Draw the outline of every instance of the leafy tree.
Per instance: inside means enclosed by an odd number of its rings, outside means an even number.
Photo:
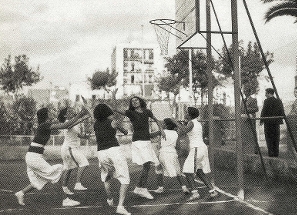
[[[41,79],[38,67],[36,71],[29,67],[29,58],[25,55],[20,55],[15,57],[14,59],[14,63],[12,62],[10,54],[4,61],[4,63],[1,68],[0,73],[0,80],[1,88],[7,93],[11,92],[15,94],[17,94],[19,90],[23,88],[23,86],[30,86],[35,83],[39,82]]]
[[[116,79],[118,75],[118,73],[114,70],[110,72],[109,69],[106,69],[106,71],[95,71],[95,73],[93,73],[92,78],[88,78],[88,81],[90,85],[92,90],[97,89],[103,89],[107,92],[109,93],[110,91],[112,94],[112,98],[115,99],[116,99],[116,94],[118,90],[118,88],[115,88],[117,81]]]
[[[292,16],[296,18],[295,23],[297,22],[297,0],[261,0],[262,2],[267,3],[275,3],[275,5],[268,9],[268,10],[265,15],[265,19],[267,23],[268,22],[272,19],[281,16]]]
[[[243,86],[251,89],[252,93],[258,92],[259,85],[258,78],[261,72],[265,67],[265,65],[261,55],[259,47],[255,41],[255,43],[249,42],[246,49],[243,46],[243,41],[239,41],[239,51],[241,66],[241,82]],[[223,47],[220,59],[220,63],[218,67],[218,72],[222,73],[228,77],[233,77],[233,68],[232,63],[233,56],[232,45],[227,49]],[[273,62],[273,53],[266,51],[265,55],[267,63],[270,64]]]
[[[36,106],[36,101],[32,98],[22,96],[20,97],[19,97],[13,102],[12,107],[13,112],[16,117],[15,121],[18,126],[17,130],[15,132],[18,134],[23,134],[27,135],[32,134],[33,130],[33,123],[36,112],[37,111]]]
[[[165,91],[167,93],[168,101],[170,105],[172,113],[174,112],[174,108],[178,107],[177,106],[176,102],[176,98],[180,91],[180,87],[182,84],[181,80],[178,77],[178,75],[174,75],[169,73],[165,76],[160,78],[158,85],[158,86],[161,91]],[[170,93],[172,93],[174,96],[172,104],[171,105],[170,103],[169,94]]]
[[[168,61],[165,66],[169,72],[173,75],[175,75],[180,84],[187,88],[189,87],[189,66],[188,51],[182,50],[171,58],[168,58],[167,61]],[[208,85],[207,62],[207,56],[202,51],[192,52],[192,83],[199,83],[199,87],[201,88],[201,97],[202,99],[204,94],[207,90]],[[213,87],[218,86],[219,82],[213,75]],[[212,64],[211,62],[212,69],[214,69],[217,63],[215,59],[211,58]],[[203,104],[203,99],[202,102]]]

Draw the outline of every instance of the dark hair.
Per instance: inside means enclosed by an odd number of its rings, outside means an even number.
[[[275,92],[273,88],[268,88],[265,90],[268,94],[272,94],[273,96],[274,92]]]
[[[42,108],[37,111],[37,116],[38,124],[44,123],[48,118],[48,108]]]
[[[113,112],[111,108],[105,104],[98,104],[95,108],[93,112],[94,116],[95,119],[101,121],[105,119],[111,115],[113,114]]]
[[[173,130],[178,127],[177,126],[170,118],[166,118],[162,121],[164,121],[166,128],[166,129],[171,130]]]
[[[141,98],[137,96],[135,96],[131,98],[129,102],[129,110],[135,111],[133,110],[135,110],[135,106],[134,108],[132,104],[132,99],[137,98],[139,100],[140,104],[140,106],[142,109],[146,109],[147,107],[146,102]]]
[[[187,107],[188,113],[192,120],[193,119],[194,119],[198,117],[199,115],[199,110],[196,108],[192,107],[188,107],[188,109]]]
[[[59,122],[64,123],[66,120],[66,116],[68,108],[67,107],[63,109],[59,112],[57,119],[58,117]]]

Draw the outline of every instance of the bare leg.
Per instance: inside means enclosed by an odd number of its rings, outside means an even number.
[[[140,179],[138,185],[139,187],[143,188],[147,186],[148,174],[149,174],[150,166],[151,162],[148,162],[143,164],[143,168],[142,170]]]
[[[198,169],[196,173],[196,174],[204,183],[210,190],[213,190],[214,188],[209,177],[209,176],[204,173],[203,173],[202,169]]]
[[[119,202],[117,208],[116,213],[121,214],[127,215],[131,215],[131,213],[130,213],[124,208],[123,204],[125,199],[128,186],[128,184],[121,184],[119,195]]]
[[[110,180],[109,180],[105,182],[104,183],[105,189],[107,196],[108,199],[112,199],[113,198],[112,195],[110,187]]]
[[[68,169],[70,170],[65,170],[62,175],[62,186],[65,186],[65,188],[68,184],[72,170],[73,169]]]
[[[157,184],[159,187],[163,187],[164,185],[163,174],[157,174]]]
[[[195,183],[194,178],[194,174],[190,173],[185,173],[187,182],[189,187],[193,190],[195,186],[194,185]]]
[[[128,184],[121,184],[120,188],[119,197],[119,201],[118,206],[123,206],[123,204],[125,199],[128,186]]]
[[[15,195],[17,198],[19,204],[21,205],[25,205],[24,200],[24,195],[28,192],[34,189],[36,189],[30,184],[28,185],[24,188],[18,192],[16,193],[15,194]]]
[[[80,183],[81,181],[81,179],[82,175],[86,168],[86,166],[82,167],[78,167],[76,181],[76,183]]]

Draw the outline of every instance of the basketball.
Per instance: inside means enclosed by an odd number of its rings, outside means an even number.
[[[108,76],[110,75],[106,72],[95,72],[92,77],[91,82],[93,90],[94,89],[102,87],[106,85],[108,81]]]

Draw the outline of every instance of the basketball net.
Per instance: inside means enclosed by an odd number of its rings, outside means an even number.
[[[168,54],[168,48],[170,33],[171,28],[172,28],[169,24],[164,25],[163,24],[161,28],[160,26],[155,24],[156,25],[153,25],[157,36],[157,40],[160,47],[162,57],[163,56],[167,56]]]

